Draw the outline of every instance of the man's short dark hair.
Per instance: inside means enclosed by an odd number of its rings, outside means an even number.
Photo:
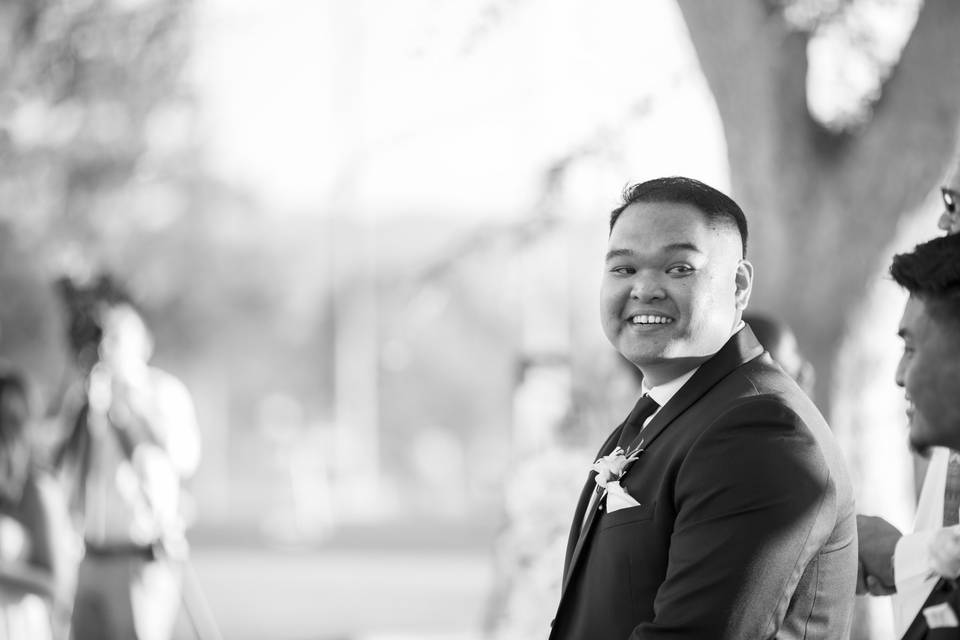
[[[946,326],[951,327],[960,334],[960,233],[939,237],[916,246],[912,252],[895,255],[890,268],[890,273],[894,280],[911,294],[924,302],[929,313]]]
[[[711,223],[735,226],[739,233],[742,245],[743,255],[746,256],[748,236],[747,220],[740,206],[730,197],[706,184],[694,179],[677,176],[654,179],[628,186],[622,193],[623,203],[611,212],[610,221],[610,229],[611,233],[621,213],[629,206],[637,202],[654,203],[670,203],[687,204],[695,207],[702,212]]]

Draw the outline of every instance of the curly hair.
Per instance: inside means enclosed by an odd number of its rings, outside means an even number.
[[[939,237],[916,246],[912,252],[895,255],[889,270],[892,279],[914,296],[923,301],[930,314],[938,319],[946,326],[951,326],[960,334],[960,234]]]

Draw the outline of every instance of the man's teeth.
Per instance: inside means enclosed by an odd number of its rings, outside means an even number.
[[[668,324],[673,322],[672,318],[655,315],[637,315],[632,318],[632,324]]]

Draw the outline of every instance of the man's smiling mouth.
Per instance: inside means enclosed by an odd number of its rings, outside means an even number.
[[[673,322],[673,319],[665,316],[650,314],[643,314],[632,316],[630,320],[632,324],[637,325],[669,324]]]

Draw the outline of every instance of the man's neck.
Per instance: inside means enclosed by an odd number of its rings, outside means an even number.
[[[665,405],[681,390],[697,371],[695,368],[669,381],[660,384],[656,386],[650,387],[645,383],[642,386],[642,390],[661,406]]]
[[[638,365],[645,383],[649,387],[655,387],[669,382],[695,369],[711,358],[722,349],[725,344],[745,326],[744,322],[738,317],[733,330],[728,338],[719,347],[715,352],[705,356],[693,356],[671,359],[658,363],[647,365]]]
[[[647,388],[660,386],[678,378],[699,367],[702,363],[707,361],[713,355],[705,357],[695,357],[673,359],[668,362],[651,366],[643,366],[639,367],[643,377],[643,385]]]

